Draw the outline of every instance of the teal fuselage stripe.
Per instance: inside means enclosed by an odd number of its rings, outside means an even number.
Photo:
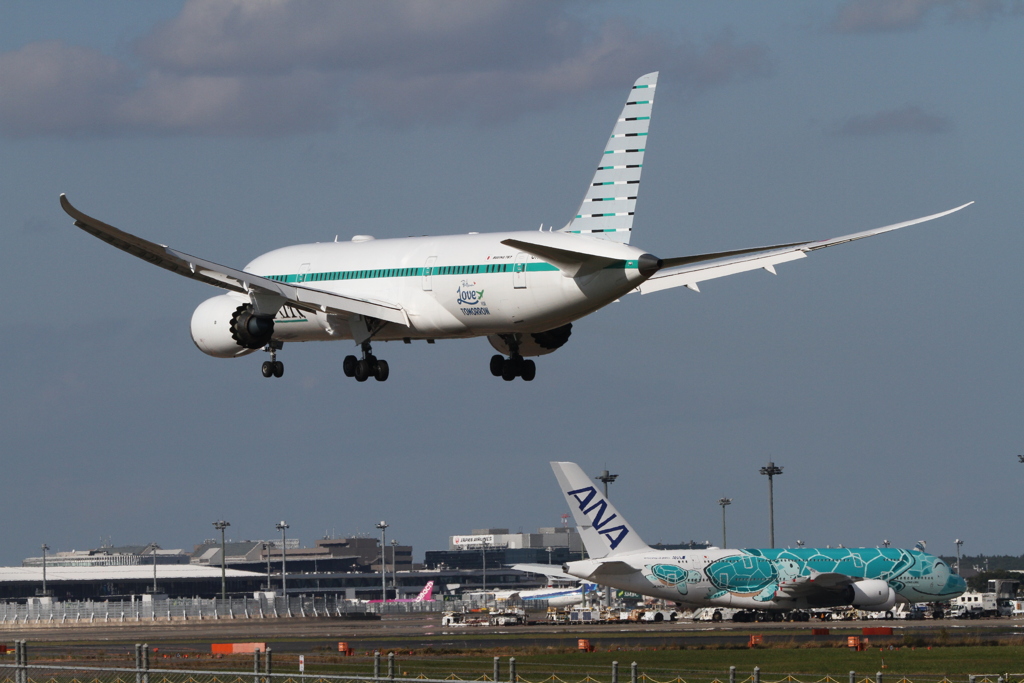
[[[319,272],[314,273],[270,275],[264,277],[278,282],[298,284],[315,282],[414,277],[454,275],[469,275],[526,272],[558,271],[555,266],[542,262],[522,263],[509,263],[474,265],[461,265],[409,268],[368,269],[364,270]],[[605,268],[613,269],[637,269],[637,260],[616,261]]]

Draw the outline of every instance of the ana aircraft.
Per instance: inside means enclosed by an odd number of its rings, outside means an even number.
[[[679,603],[691,607],[726,607],[765,610],[776,612],[848,605],[869,611],[890,611],[897,602],[944,602],[963,594],[967,584],[940,559],[916,549],[874,548],[723,549],[655,550],[648,546],[574,462],[554,462],[550,463],[579,529],[590,559],[570,562],[562,567],[567,574],[608,586]]]
[[[629,245],[658,73],[644,75],[632,86],[577,213],[564,228],[533,231],[380,239],[358,234],[349,241],[286,246],[258,257],[239,271],[126,233],[78,210],[61,194],[61,205],[81,229],[122,250],[178,274],[229,291],[199,304],[191,319],[191,337],[200,351],[219,358],[235,358],[261,349],[271,354],[262,367],[264,377],[281,377],[285,366],[276,357],[285,342],[354,340],[362,356],[348,355],[343,362],[344,373],[362,383],[372,376],[380,382],[389,378],[389,364],[372,353],[371,341],[404,341],[486,337],[498,354],[490,359],[490,372],[507,380],[534,380],[537,365],[530,357],[554,352],[569,340],[573,322],[632,292],[647,293],[683,286],[697,292],[699,282],[760,268],[774,274],[776,265],[804,257],[813,251],[938,218],[966,206],[896,224],[834,238],[663,259]]]
[[[584,581],[577,581],[576,586],[564,587],[548,587],[536,589],[503,591],[493,591],[494,598],[499,600],[516,599],[526,602],[534,602],[545,601],[549,607],[567,607],[585,602],[589,596],[596,596],[598,588],[596,584]]]

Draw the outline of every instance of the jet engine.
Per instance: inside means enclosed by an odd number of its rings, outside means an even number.
[[[269,316],[258,316],[254,312],[251,304],[244,298],[228,294],[214,297],[205,301],[196,308],[191,320],[191,333],[193,341],[200,350],[209,355],[222,358],[230,358],[242,356],[261,348],[270,342],[274,328],[273,318]]]
[[[572,323],[564,325],[544,332],[519,334],[519,354],[524,357],[545,355],[554,351],[564,345],[571,335]],[[494,349],[505,355],[510,355],[511,351],[506,342],[500,335],[489,335],[488,340]]]
[[[887,611],[892,609],[896,601],[896,594],[886,581],[878,579],[869,579],[856,582],[850,585],[847,590],[848,604],[859,608],[876,611]]]

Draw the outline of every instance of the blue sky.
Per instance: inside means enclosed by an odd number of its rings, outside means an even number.
[[[771,458],[786,471],[775,483],[778,544],[912,545],[923,538],[931,551],[952,554],[958,536],[966,553],[1022,553],[1012,519],[1022,478],[1020,316],[1024,82],[1019,53],[1024,24],[1022,3],[993,0],[863,0],[756,3],[411,2],[407,3],[190,2],[8,2],[0,13],[0,194],[5,242],[0,258],[9,292],[0,378],[8,529],[0,563],[17,563],[44,542],[59,550],[96,546],[101,540],[183,547],[213,536],[212,521],[227,518],[235,539],[273,537],[280,518],[307,544],[324,534],[369,533],[382,517],[418,555],[474,528],[554,526],[566,510],[546,462],[557,459],[620,473],[612,498],[647,541],[720,540],[720,497],[729,496],[729,542],[748,547],[767,543],[767,483],[756,471]],[[341,374],[347,343],[287,346],[285,379],[264,381],[254,357],[227,362],[203,356],[188,338],[190,312],[215,291],[128,257],[74,228],[56,201],[63,191],[85,212],[157,242],[237,267],[278,246],[368,234],[383,237],[561,226],[572,216],[631,82],[652,69],[661,71],[632,243],[664,257],[840,235],[978,202],[953,217],[812,255],[803,261],[707,283],[699,294],[676,290],[628,298],[577,323],[569,344],[539,362],[537,381],[504,383],[486,371],[491,349],[483,339],[378,348],[393,369],[388,383],[358,385]]]

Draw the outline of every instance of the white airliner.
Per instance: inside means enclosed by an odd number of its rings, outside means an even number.
[[[264,377],[283,376],[283,363],[275,356],[285,342],[351,340],[361,347],[361,358],[349,354],[342,363],[345,374],[361,382],[372,376],[381,382],[389,377],[389,364],[372,354],[371,341],[403,341],[485,337],[500,354],[491,358],[490,371],[506,380],[535,378],[536,365],[529,357],[550,353],[567,343],[573,322],[632,292],[648,293],[681,286],[697,291],[701,281],[761,268],[775,274],[775,265],[804,257],[813,251],[941,217],[968,205],[913,220],[830,239],[661,259],[629,244],[658,73],[644,75],[633,85],[576,215],[560,230],[492,233],[383,239],[358,234],[347,241],[288,246],[263,254],[238,271],[132,235],[80,212],[61,194],[61,205],[81,229],[133,255],[174,272],[229,291],[199,304],[191,319],[191,335],[198,349],[214,357],[233,358],[261,349],[272,354],[262,367]]]
[[[874,548],[722,549],[655,550],[648,546],[596,487],[577,464],[569,462],[550,463],[573,514],[590,559],[565,563],[563,572],[599,584],[696,607],[713,606],[765,610],[777,612],[849,605],[868,611],[890,611],[897,602],[942,602],[963,594],[967,584],[940,559],[916,549]]]
[[[500,600],[517,599],[526,603],[543,601],[550,607],[566,607],[576,605],[585,602],[588,596],[596,593],[597,589],[596,583],[580,582],[576,587],[549,587],[536,589],[513,591],[494,591],[494,598]]]

